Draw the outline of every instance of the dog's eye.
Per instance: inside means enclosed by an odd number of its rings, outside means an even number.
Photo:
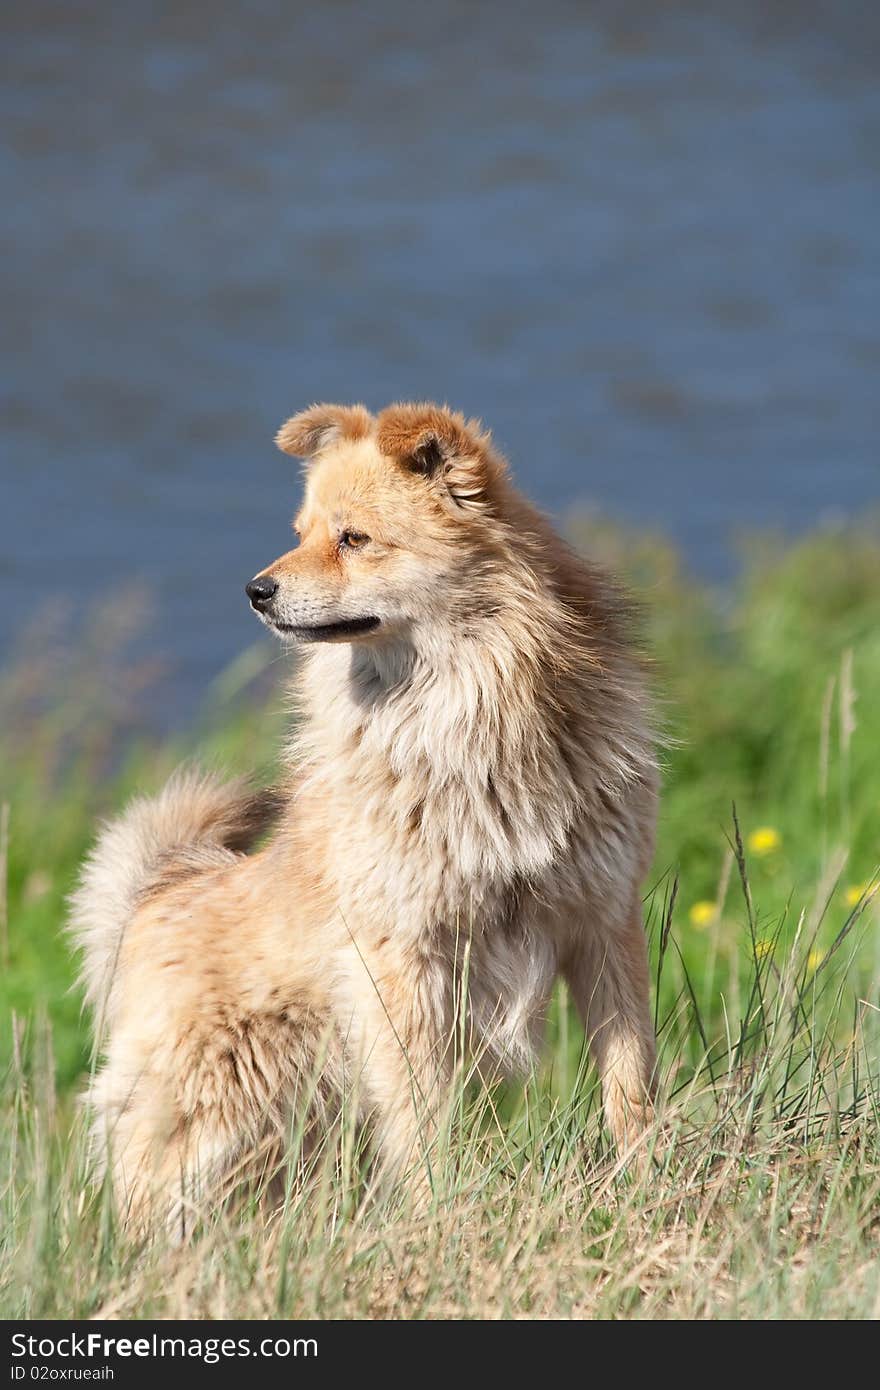
[[[341,533],[339,539],[339,545],[341,549],[358,549],[367,544],[370,538],[366,534],[351,530],[346,530]]]

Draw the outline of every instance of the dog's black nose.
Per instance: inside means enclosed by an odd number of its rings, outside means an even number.
[[[253,607],[257,609],[262,609],[266,607],[278,589],[278,584],[275,579],[267,575],[258,575],[245,586],[245,591]]]

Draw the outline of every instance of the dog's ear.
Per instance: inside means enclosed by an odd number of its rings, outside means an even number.
[[[363,405],[346,406],[333,404],[316,404],[287,420],[276,435],[276,445],[285,453],[307,460],[312,458],[329,445],[343,438],[358,439],[369,435],[374,419]]]
[[[473,510],[490,507],[494,492],[504,473],[504,464],[492,448],[490,435],[482,429],[478,421],[466,421],[463,415],[429,403],[419,404],[399,404],[388,407],[377,418],[377,445],[382,453],[394,458],[407,470],[442,485],[449,497],[460,507]]]

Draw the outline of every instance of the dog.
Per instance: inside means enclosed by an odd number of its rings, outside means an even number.
[[[645,663],[632,637],[629,605],[612,578],[574,553],[514,487],[505,462],[480,424],[434,404],[395,404],[375,416],[362,407],[327,404],[294,415],[276,436],[280,449],[305,461],[305,496],[294,527],[300,542],[245,585],[252,609],[272,632],[302,651],[294,682],[298,712],[280,795],[190,770],[178,773],[155,799],[137,801],[98,838],[73,899],[71,920],[102,1061],[89,1086],[96,1152],[127,1219],[145,1223],[208,1203],[262,1144],[281,1140],[309,1076],[318,1074],[307,1101],[318,1116],[351,1086],[384,1170],[423,1183],[452,1071],[462,960],[467,953],[467,1032],[481,1066],[519,1073],[533,1064],[554,982],[562,975],[582,1016],[601,1081],[605,1118],[619,1150],[635,1146],[652,1116],[655,1054],[640,886],[652,859],[658,795],[656,742]]]

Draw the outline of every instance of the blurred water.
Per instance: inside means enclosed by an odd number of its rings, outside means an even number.
[[[851,513],[878,497],[880,306],[878,6],[853,3],[621,4],[349,4],[37,3],[7,9],[2,36],[8,76],[1,95],[3,428],[0,641],[6,642],[42,595],[65,593],[74,608],[139,576],[158,592],[156,641],[172,655],[175,698],[183,707],[255,632],[240,586],[287,545],[296,471],[270,444],[280,419],[313,399],[437,397],[485,418],[529,491],[558,513],[579,502],[674,534],[698,569],[718,577],[730,572],[729,536],[737,527],[771,523],[795,531],[832,512]]]

